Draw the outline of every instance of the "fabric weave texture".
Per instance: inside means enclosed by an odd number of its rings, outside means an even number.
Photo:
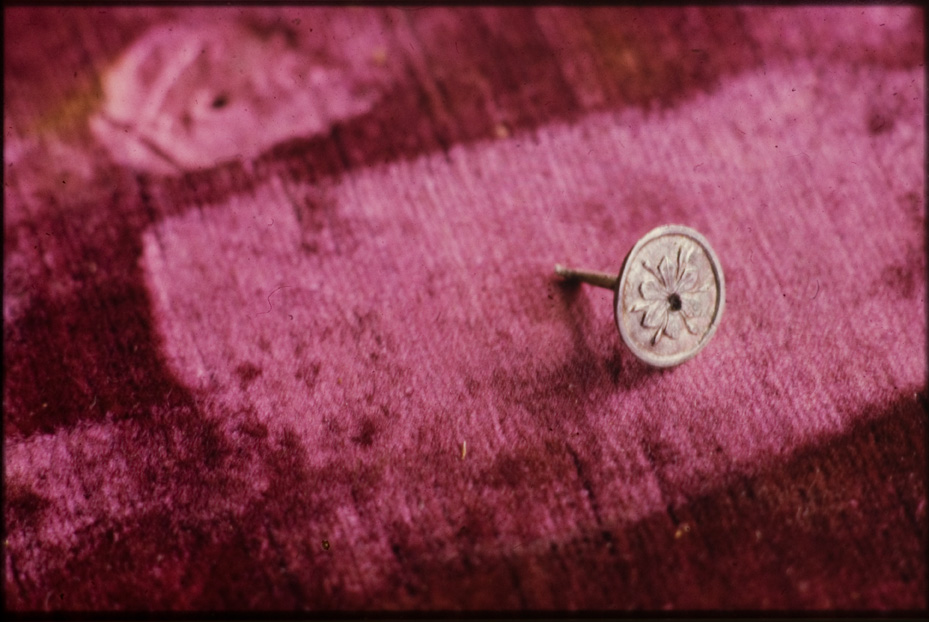
[[[14,612],[131,611],[925,610],[927,585],[926,441],[925,54],[923,11],[907,6],[778,8],[246,7],[6,8],[4,14],[4,491],[6,608]],[[626,351],[616,330],[610,291],[567,284],[553,274],[555,263],[618,273],[626,252],[648,231],[662,224],[688,225],[709,239],[726,272],[726,307],[718,332],[698,356],[678,367],[654,370]]]

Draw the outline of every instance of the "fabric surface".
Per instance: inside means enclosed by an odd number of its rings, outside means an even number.
[[[923,13],[913,7],[743,8],[17,8],[4,11],[4,493],[6,606],[15,611],[212,610],[915,610],[927,607],[926,421],[925,86]],[[720,258],[726,278],[726,307],[717,335],[697,357],[674,369],[649,369],[624,348],[614,324],[611,292],[563,283],[551,272],[555,263],[616,272],[635,241],[657,225],[685,224],[705,234]]]

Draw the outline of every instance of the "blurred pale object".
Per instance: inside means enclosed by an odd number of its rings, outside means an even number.
[[[367,112],[380,95],[384,71],[351,61],[352,54],[339,54],[339,50],[307,51],[300,48],[291,30],[262,30],[233,22],[195,25],[183,24],[156,27],[137,40],[103,76],[105,101],[101,111],[91,119],[91,129],[119,163],[155,173],[170,174],[189,169],[209,167],[230,159],[251,159],[278,142],[322,133],[337,121]]]

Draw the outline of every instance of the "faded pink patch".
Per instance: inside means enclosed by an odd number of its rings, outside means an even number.
[[[15,610],[474,608],[925,607],[925,405],[924,96],[922,12],[911,8],[707,9],[287,9],[13,10],[7,18],[4,267],[6,597]],[[729,298],[720,333],[696,360],[664,372],[645,369],[624,350],[613,325],[608,292],[560,285],[551,273],[555,261],[612,270],[640,234],[667,221],[693,225],[709,237],[725,264]],[[146,171],[207,170],[159,179],[117,167],[88,135],[61,140],[36,134],[33,124],[73,110],[72,92],[86,93],[136,36],[161,42],[126,77],[125,132],[102,136],[116,162]],[[195,108],[230,84],[257,106]],[[287,80],[303,60],[329,79],[291,93]],[[311,93],[314,99],[290,121],[262,107],[277,95],[281,111]],[[207,42],[207,55],[186,65],[177,62],[191,41]],[[147,28],[166,19],[183,21],[178,37]],[[337,114],[315,115],[335,98]]]
[[[206,411],[230,432],[252,412],[275,436],[295,432],[312,467],[377,465],[385,474],[376,495],[386,518],[397,496],[413,524],[425,502],[456,513],[442,498],[487,511],[498,531],[493,546],[565,539],[583,528],[572,511],[552,511],[565,504],[589,505],[600,521],[632,521],[705,491],[732,473],[751,473],[767,460],[849,429],[869,406],[919,391],[926,374],[923,229],[924,73],[864,71],[824,82],[802,66],[747,75],[670,112],[646,118],[633,112],[598,115],[410,161],[352,173],[336,184],[310,187],[274,180],[254,193],[161,222],[145,234],[143,262],[167,359],[180,379],[203,396]],[[697,358],[668,372],[646,371],[623,350],[613,324],[609,292],[564,290],[551,273],[555,262],[615,270],[640,233],[667,222],[691,225],[706,235],[720,255],[727,277],[726,313],[715,339]],[[560,477],[541,478],[531,496],[462,480],[458,491],[432,491],[432,474],[414,470],[418,455],[448,456],[448,468],[456,468],[465,442],[472,467],[568,448],[588,470],[584,487]],[[352,500],[345,499],[345,528],[356,559],[372,560],[363,572],[378,573],[376,560],[391,557],[385,541],[352,520]],[[876,132],[869,119],[875,103],[895,112],[891,126]]]

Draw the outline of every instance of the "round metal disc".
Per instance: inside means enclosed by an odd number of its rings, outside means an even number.
[[[712,337],[718,327],[724,307],[725,287],[723,272],[717,256],[703,236],[689,227],[678,225],[665,225],[652,230],[637,242],[625,259],[615,292],[614,302],[616,323],[624,343],[639,359],[653,366],[666,367],[677,365],[696,355]]]

